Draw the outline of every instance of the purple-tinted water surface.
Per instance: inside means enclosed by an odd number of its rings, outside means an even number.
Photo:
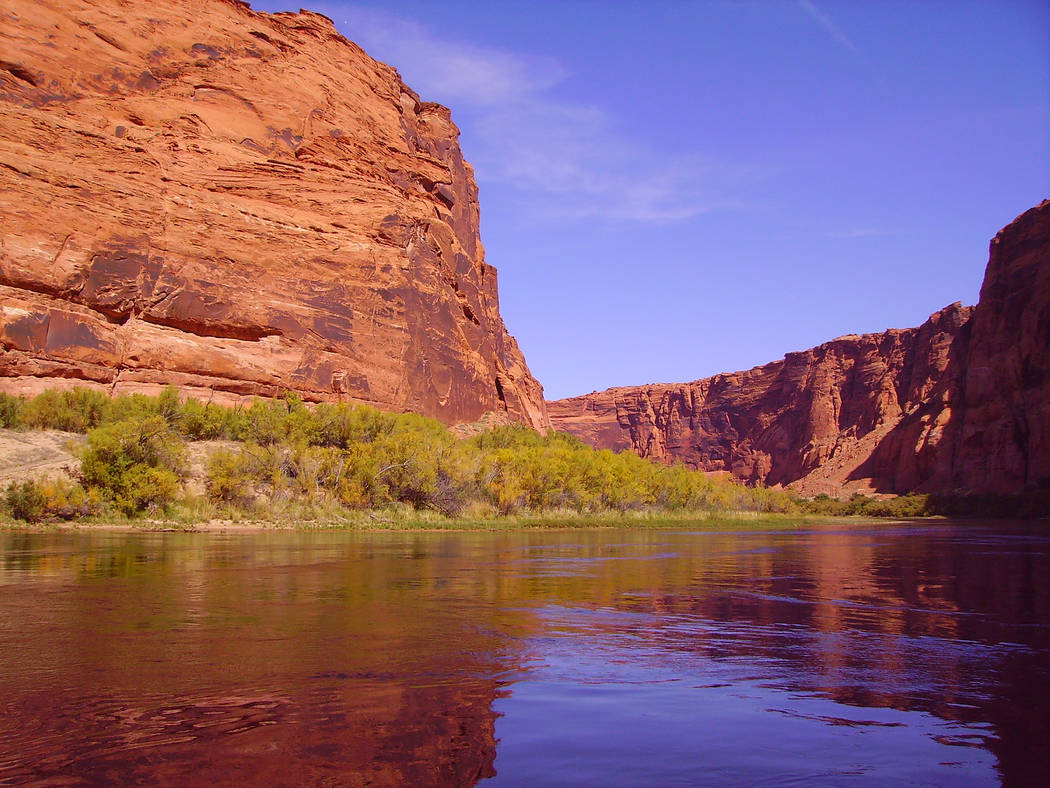
[[[372,533],[293,531],[217,534],[78,532],[0,532],[0,784],[343,785],[1045,785],[1050,744],[1050,535],[1047,523],[940,522],[913,524],[832,525],[788,530],[580,530],[483,533]]]

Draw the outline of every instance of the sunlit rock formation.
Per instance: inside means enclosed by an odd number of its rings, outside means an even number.
[[[952,490],[1010,492],[1050,482],[1050,201],[1046,201],[1014,220],[994,238],[979,304],[974,308],[952,305],[931,316],[921,327],[860,336],[846,336],[749,371],[719,375],[694,382],[618,388],[547,403],[554,426],[600,447],[631,450],[665,462],[678,461],[706,471],[727,471],[748,483],[789,484],[805,492]]]
[[[172,383],[187,393],[226,400],[298,390],[307,400],[353,400],[391,409],[419,411],[450,423],[471,421],[490,411],[542,428],[547,424],[541,389],[499,315],[496,270],[486,263],[479,237],[477,188],[447,108],[420,100],[392,68],[370,58],[317,13],[262,14],[234,1],[10,0],[4,6],[0,48],[0,389],[29,394],[54,385],[89,385],[119,392],[155,390]]]

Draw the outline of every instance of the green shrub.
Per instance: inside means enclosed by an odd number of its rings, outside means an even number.
[[[570,435],[552,432],[544,436],[523,425],[501,426],[460,441],[439,422],[414,414],[396,414],[344,403],[308,405],[296,394],[231,408],[181,398],[171,386],[155,397],[135,394],[111,398],[87,389],[45,393],[27,402],[0,399],[0,412],[31,426],[88,432],[81,477],[91,492],[127,515],[166,506],[178,492],[183,472],[182,438],[197,440],[224,438],[241,442],[240,450],[215,452],[206,463],[207,499],[230,509],[298,505],[323,511],[400,505],[452,514],[471,507],[500,512],[572,510],[582,512],[648,510],[721,511],[741,509],[768,512],[794,511],[799,505],[791,493],[777,489],[747,488],[725,477],[710,476],[681,466],[661,466],[628,452],[596,451]],[[859,500],[837,506],[852,510],[869,509],[873,504]]]
[[[390,499],[410,504],[417,509],[436,508],[447,490],[440,489],[447,481],[448,469],[442,469],[444,457],[451,449],[454,439],[442,425],[414,414],[404,414],[390,433],[381,436],[372,442],[373,466],[378,465],[372,478],[377,493],[384,488]]]
[[[355,445],[372,443],[382,435],[389,434],[395,427],[401,417],[395,414],[388,413],[369,407],[355,407],[341,403],[336,405],[323,404],[316,406],[313,412],[318,424],[316,440],[319,445],[347,449]]]
[[[4,501],[6,510],[13,518],[30,522],[39,522],[43,520],[71,520],[98,514],[101,510],[101,501],[99,497],[90,493],[80,485],[61,478],[55,479],[44,478],[17,483],[11,483],[7,488]]]
[[[87,446],[82,453],[81,476],[86,484],[101,491],[118,510],[129,516],[142,511],[154,511],[173,500],[180,487],[180,478],[186,474],[183,466],[184,448],[182,442],[161,416],[151,416],[140,420],[125,420],[92,429],[87,436]]]
[[[204,403],[191,398],[182,403],[173,427],[180,435],[189,440],[212,440],[222,438],[231,438],[241,430],[237,422],[242,409],[238,408],[227,408],[211,403]]]
[[[44,499],[44,508],[46,517],[62,520],[72,520],[100,514],[102,510],[102,500],[97,491],[89,491],[80,484],[61,478],[55,479],[44,479],[37,482],[40,491]]]
[[[6,393],[0,392],[0,428],[18,429],[24,426],[23,416],[23,412],[25,401],[21,397],[17,397]]]
[[[153,416],[160,415],[159,398],[136,393],[111,398],[108,401],[98,425],[115,423],[121,421],[141,421]]]
[[[75,388],[65,391],[47,390],[26,402],[22,410],[22,418],[27,427],[41,429],[52,429],[82,433],[102,423],[107,411],[111,406],[111,401],[104,393],[86,388]]]
[[[256,400],[245,410],[243,429],[242,433],[234,437],[239,440],[250,441],[265,446],[273,445],[278,443],[287,435],[286,424],[286,418],[288,413],[286,404],[280,400]]]
[[[38,522],[44,518],[44,496],[34,481],[25,481],[20,484],[13,482],[8,486],[5,496],[5,506],[8,513],[15,519],[33,523]]]
[[[209,498],[213,501],[247,507],[252,501],[252,488],[255,480],[251,468],[251,460],[246,453],[220,449],[209,455],[206,468],[206,487]]]
[[[799,503],[800,507],[804,512],[813,514],[837,516],[845,514],[846,504],[838,499],[831,496],[825,493],[821,493],[812,498],[802,499]]]

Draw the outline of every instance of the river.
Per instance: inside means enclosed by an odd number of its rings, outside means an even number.
[[[99,531],[0,532],[0,784],[78,785],[623,786],[720,785],[1044,785],[1050,759],[1050,523],[935,522],[833,524],[785,530],[526,530],[501,532],[363,533],[340,531],[261,531],[246,533],[127,533]]]

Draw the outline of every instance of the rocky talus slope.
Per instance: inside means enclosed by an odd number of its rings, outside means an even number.
[[[262,14],[235,0],[7,0],[0,25],[0,390],[29,394],[54,385],[90,385],[118,392],[151,391],[172,383],[189,394],[226,401],[295,389],[309,400],[349,400],[432,415],[450,423],[473,421],[492,410],[542,429],[547,423],[541,389],[499,315],[496,270],[486,263],[479,237],[477,188],[447,108],[420,100],[391,67],[374,61],[317,13]]]
[[[1050,201],[1045,201],[1014,220],[994,238],[979,304],[971,309],[955,304],[931,316],[921,327],[861,336],[846,336],[755,369],[691,382],[618,388],[547,403],[553,425],[599,447],[634,450],[647,457],[710,471],[726,471],[747,482],[790,485],[806,493],[941,491],[952,490],[1010,492],[1050,482]]]

